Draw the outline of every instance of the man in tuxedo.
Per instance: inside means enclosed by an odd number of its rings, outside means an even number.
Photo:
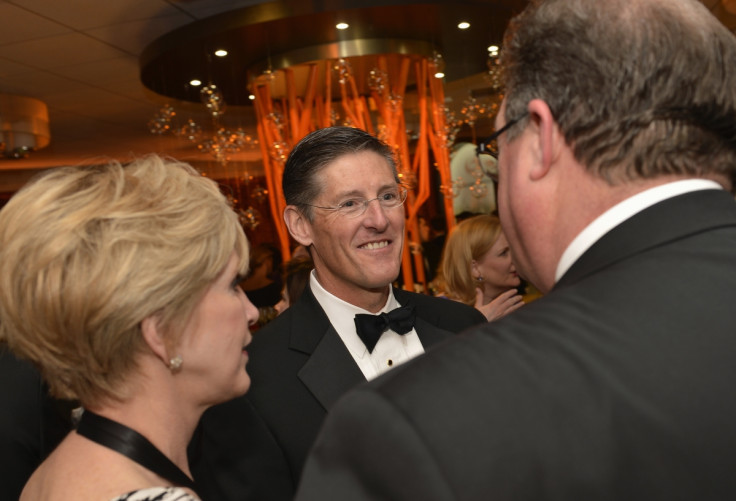
[[[258,332],[249,348],[248,370],[253,383],[247,396],[209,410],[204,417],[193,457],[193,472],[200,493],[206,499],[292,500],[305,458],[329,409],[345,391],[405,362],[461,330],[486,321],[478,311],[461,303],[391,288],[399,273],[404,236],[404,209],[406,189],[400,185],[392,152],[385,144],[363,130],[347,127],[332,127],[311,132],[292,151],[285,165],[282,184],[287,206],[283,215],[292,238],[309,249],[314,265],[309,284],[299,300]]]
[[[607,500],[736,499],[736,306],[736,205],[732,194],[736,161],[736,40],[698,0],[535,0],[509,25],[502,51],[506,87],[504,100],[496,120],[499,155],[499,212],[520,272],[546,295],[512,314],[452,339],[436,350],[348,393],[332,408],[306,464],[296,500]]]

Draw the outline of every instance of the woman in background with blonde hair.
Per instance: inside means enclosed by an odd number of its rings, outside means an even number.
[[[508,243],[501,229],[500,222],[496,216],[486,215],[478,215],[464,220],[455,227],[447,239],[442,257],[440,286],[442,295],[475,307],[485,315],[488,321],[497,319],[521,307],[524,303],[516,288],[522,283],[514,266]]]
[[[250,328],[258,313],[237,284],[247,269],[249,247],[237,217],[216,185],[187,165],[149,155],[124,167],[117,163],[97,167],[55,168],[20,190],[0,212],[0,338],[13,352],[37,365],[55,396],[79,400],[84,409],[77,431],[69,434],[30,478],[20,500],[188,500],[197,499],[187,461],[187,445],[204,409],[247,392],[251,382],[245,368]]]

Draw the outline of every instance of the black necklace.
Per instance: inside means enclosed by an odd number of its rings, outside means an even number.
[[[77,428],[77,433],[97,443],[122,454],[151,471],[177,485],[189,488],[194,491],[195,487],[193,482],[185,473],[143,436],[134,430],[117,422],[85,410]]]

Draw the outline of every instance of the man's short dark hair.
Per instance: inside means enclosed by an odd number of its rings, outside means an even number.
[[[307,204],[313,203],[322,191],[323,187],[318,180],[317,173],[343,155],[371,151],[383,156],[392,168],[395,177],[398,183],[395,159],[390,147],[374,136],[358,128],[342,126],[336,126],[316,130],[303,138],[292,150],[286,162],[282,179],[282,187],[285,199],[287,204],[298,206],[310,220],[312,216],[311,208]]]

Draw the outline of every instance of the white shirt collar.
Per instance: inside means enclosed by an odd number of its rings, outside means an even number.
[[[389,284],[389,294],[386,303],[380,311],[374,313],[346,302],[324,289],[316,278],[315,270],[312,270],[310,277],[310,286],[315,297],[327,315],[330,322],[337,332],[354,358],[363,358],[368,352],[365,346],[358,336],[354,320],[356,314],[377,314],[390,311],[400,306],[394,296],[392,288]]]
[[[672,197],[689,192],[707,189],[723,189],[720,185],[713,181],[701,179],[690,179],[678,181],[657,186],[639,193],[615,205],[602,214],[586,227],[568,246],[562,255],[556,269],[555,282],[559,280],[582,254],[605,234],[619,224],[641,211],[659,202]]]
[[[381,336],[371,354],[357,335],[354,319],[357,313],[369,314],[373,313],[337,298],[318,283],[314,269],[310,278],[310,287],[315,297],[327,315],[330,322],[345,345],[353,359],[367,380],[371,380],[381,374],[423,353],[424,349],[415,328],[401,336],[390,329]],[[394,296],[393,288],[389,285],[389,293],[386,303],[378,313],[389,312],[401,306]]]

